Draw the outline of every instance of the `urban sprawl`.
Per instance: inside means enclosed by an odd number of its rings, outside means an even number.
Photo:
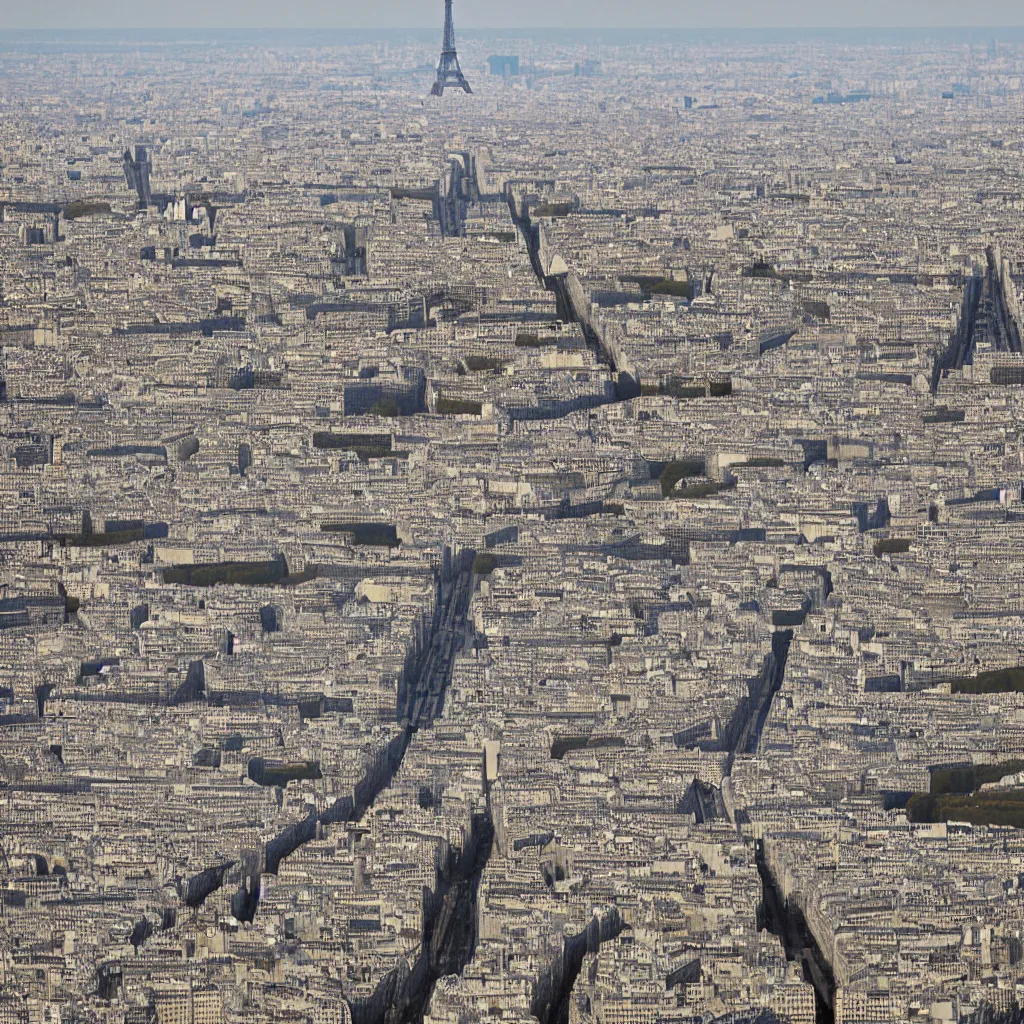
[[[1024,998],[1024,45],[997,39],[732,41],[459,37],[459,55],[426,36],[336,43],[269,37],[219,41],[215,33],[188,41],[6,41],[0,67],[0,1024],[646,1024],[1013,1021]]]

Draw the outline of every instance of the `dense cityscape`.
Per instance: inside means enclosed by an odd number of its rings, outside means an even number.
[[[978,38],[623,39],[441,33],[436,33],[325,43],[281,36],[5,40],[0,55],[0,1024],[646,1024],[1017,1021],[1024,998],[1024,231],[1024,41]]]

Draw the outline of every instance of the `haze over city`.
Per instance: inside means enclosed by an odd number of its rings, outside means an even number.
[[[0,1024],[1021,1024],[1024,999],[1024,22],[1018,4],[570,3],[175,3],[94,2],[5,6],[0,33]]]
[[[1012,0],[983,0],[967,5],[958,0],[865,0],[854,5],[814,0],[781,0],[768,4],[754,0],[729,0],[715,5],[691,0],[564,0],[557,4],[527,0],[511,5],[490,0],[470,0],[459,5],[459,24],[466,29],[505,29],[528,35],[531,28],[656,30],[785,28],[803,30],[822,28],[1024,27],[1024,10]],[[172,5],[143,5],[127,0],[43,0],[35,4],[19,4],[6,0],[0,7],[0,30],[35,29],[48,31],[158,28],[182,30],[219,28],[348,29],[402,30],[437,26],[436,4],[418,0],[380,0],[372,5],[345,0],[299,0],[283,5],[273,0],[182,0]]]

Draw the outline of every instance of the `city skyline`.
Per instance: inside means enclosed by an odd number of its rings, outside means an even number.
[[[847,31],[516,33],[464,29],[469,0],[431,3],[431,27],[413,32],[105,30],[9,34],[0,51],[0,1024],[1022,1024],[1024,997],[1024,31]]]

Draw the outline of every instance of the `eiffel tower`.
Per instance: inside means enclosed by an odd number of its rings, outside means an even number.
[[[431,90],[431,96],[441,96],[446,86],[451,87],[460,87],[468,94],[473,93],[460,67],[455,46],[455,38],[452,15],[452,0],[445,0],[445,22],[442,52],[437,66],[436,77]]]

